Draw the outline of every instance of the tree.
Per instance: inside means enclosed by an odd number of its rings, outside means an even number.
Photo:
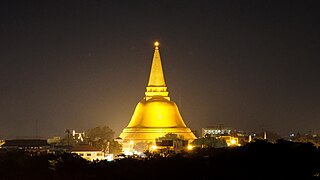
[[[70,129],[66,129],[65,131],[65,135],[61,140],[59,144],[60,145],[74,146],[76,143],[72,137],[72,133],[71,133]]]
[[[206,137],[202,138],[199,138],[193,141],[192,144],[197,147],[211,147],[218,148],[227,147],[227,143],[224,140],[215,138],[216,137]]]
[[[112,140],[109,144],[109,153],[115,154],[113,155],[115,156],[119,155],[122,151],[122,146],[116,141]]]
[[[106,151],[108,147],[107,144],[108,142],[112,142],[113,140],[114,135],[114,131],[110,128],[107,126],[102,126],[104,127],[99,126],[92,129],[88,129],[86,132],[86,136],[88,139],[89,143],[90,143],[94,146],[101,150]]]

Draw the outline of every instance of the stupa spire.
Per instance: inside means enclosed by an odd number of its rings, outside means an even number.
[[[162,67],[161,58],[159,48],[159,43],[157,40],[154,44],[155,47],[153,57],[151,69],[149,79],[148,86],[147,86],[145,94],[146,100],[148,100],[153,97],[156,96],[161,96],[169,100],[170,100],[170,96],[169,98],[168,93],[164,77],[164,75]]]
[[[159,49],[159,43],[157,40],[154,44],[155,48],[153,56],[153,59],[150,74],[148,85],[149,86],[166,86],[163,72],[161,60]]]

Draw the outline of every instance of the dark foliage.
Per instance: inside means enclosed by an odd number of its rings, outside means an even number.
[[[253,143],[249,143],[242,147],[228,148],[197,148],[190,152],[184,152],[167,156],[151,154],[145,158],[126,158],[109,162],[105,161],[93,162],[89,162],[76,155],[70,154],[52,155],[52,154],[32,156],[17,152],[6,152],[0,154],[0,168],[1,180],[23,179],[68,179],[72,180],[107,179],[269,179],[319,179],[320,167],[320,150],[310,143],[301,143],[279,140],[275,143],[270,143],[263,140],[259,140]]]

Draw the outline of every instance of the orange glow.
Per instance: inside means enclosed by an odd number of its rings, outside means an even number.
[[[239,141],[237,137],[227,136],[221,136],[217,137],[220,139],[224,139],[226,142],[228,147],[229,146],[240,146]]]

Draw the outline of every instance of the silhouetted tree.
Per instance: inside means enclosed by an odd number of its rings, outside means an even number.
[[[85,134],[88,139],[89,143],[91,143],[91,144],[99,149],[106,151],[107,147],[107,143],[113,141],[114,133],[114,131],[107,126],[100,126],[90,129],[88,129]]]
[[[214,137],[202,137],[204,138],[199,138],[193,141],[192,144],[193,145],[197,147],[211,147],[218,148],[227,147],[227,143],[222,139],[218,139]]]
[[[111,153],[115,156],[119,155],[122,151],[122,146],[116,141],[112,140],[109,144],[109,153]]]

